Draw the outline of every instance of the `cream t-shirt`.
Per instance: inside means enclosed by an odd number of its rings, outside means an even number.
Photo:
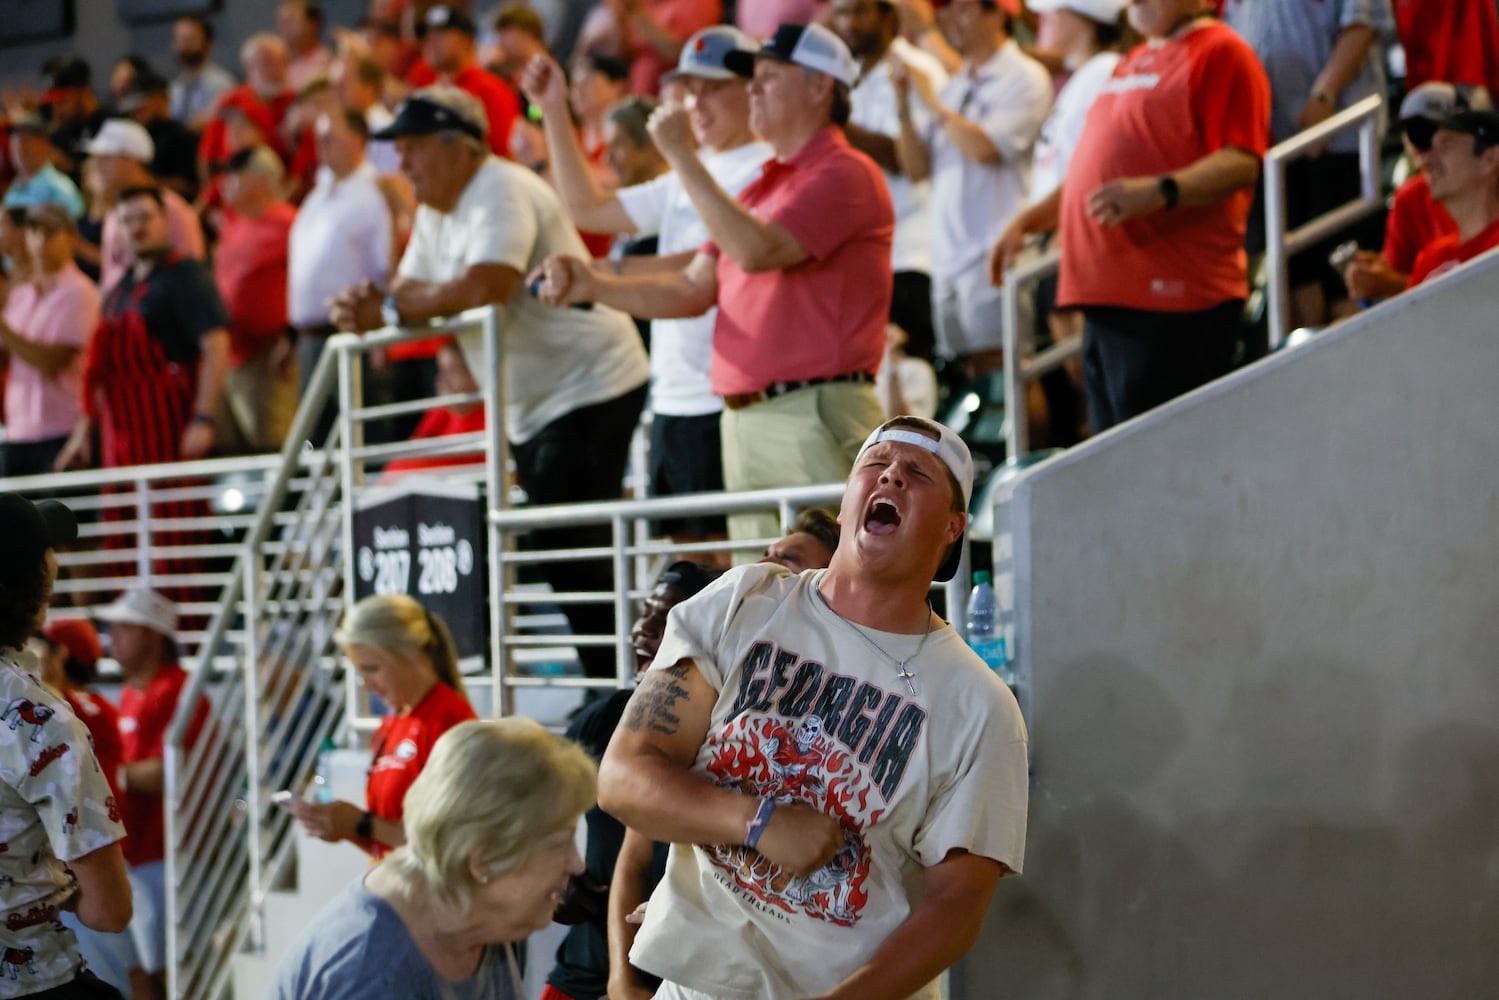
[[[897,668],[829,609],[815,590],[824,570],[794,575],[773,564],[738,567],[671,612],[653,670],[690,658],[719,695],[694,770],[748,795],[810,804],[841,820],[847,843],[830,864],[806,877],[791,876],[744,845],[673,845],[665,878],[653,896],[630,960],[644,970],[720,1000],[781,1000],[825,993],[863,964],[906,918],[924,871],[958,848],[1022,869],[1027,808],[1027,738],[1021,714],[1011,693],[947,625],[935,630],[911,665],[915,694],[897,675]],[[896,658],[910,656],[922,637],[865,630],[867,635]]]
[[[611,400],[647,382],[649,365],[640,337],[628,315],[598,304],[589,310],[549,307],[532,296],[522,280],[504,304],[500,348],[507,375],[506,429],[510,441],[523,444],[554,419],[585,406]],[[452,212],[443,214],[425,205],[418,207],[411,239],[398,269],[400,276],[431,282],[454,280],[475,263],[498,263],[514,268],[524,277],[555,252],[589,259],[589,255],[555,193],[534,173],[516,164],[490,156],[470,181]],[[471,369],[481,385],[487,382],[482,333],[476,329],[457,338]]]

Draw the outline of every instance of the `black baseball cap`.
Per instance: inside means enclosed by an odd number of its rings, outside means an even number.
[[[9,579],[12,574],[30,574],[40,566],[47,550],[71,544],[78,537],[78,524],[74,514],[66,505],[54,500],[46,500],[36,503],[17,493],[4,491],[0,496],[0,573]]]
[[[418,135],[428,135],[448,130],[457,130],[482,141],[486,138],[487,123],[476,122],[453,108],[433,100],[419,92],[404,99],[398,108],[392,122],[385,127],[370,134],[369,138],[373,140],[392,140],[401,136]]]
[[[1438,126],[1439,130],[1465,135],[1471,135],[1482,148],[1499,145],[1499,112],[1482,110],[1468,110],[1459,112],[1447,118]]]

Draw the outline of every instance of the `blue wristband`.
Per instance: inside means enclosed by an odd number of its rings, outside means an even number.
[[[753,819],[747,825],[747,833],[745,845],[751,848],[755,848],[768,823],[775,806],[774,800],[767,798],[762,798]]]

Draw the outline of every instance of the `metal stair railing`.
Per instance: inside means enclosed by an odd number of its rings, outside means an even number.
[[[493,309],[481,309],[451,319],[434,328],[385,329],[360,337],[345,333],[331,338],[313,373],[290,433],[266,484],[222,596],[215,609],[165,742],[168,996],[195,1000],[228,996],[234,953],[264,944],[263,905],[267,892],[288,874],[294,846],[291,817],[269,803],[275,789],[302,787],[310,777],[323,739],[343,734],[348,697],[331,639],[345,604],[348,502],[363,486],[363,462],[399,454],[430,455],[483,448],[484,435],[474,434],[385,446],[363,445],[362,421],[427,408],[432,400],[364,409],[358,358],[367,351],[468,326],[494,331]],[[339,417],[320,448],[305,445],[326,402],[337,398]],[[186,744],[194,706],[206,695],[213,709],[193,745]],[[437,403],[453,403],[469,397],[446,397]]]
[[[1271,148],[1264,157],[1264,169],[1269,345],[1272,350],[1282,346],[1289,332],[1290,313],[1289,261],[1292,256],[1371,215],[1383,206],[1378,128],[1384,101],[1380,95],[1371,95]],[[1316,154],[1331,139],[1353,129],[1359,133],[1360,195],[1287,233],[1286,212],[1286,167],[1290,162]]]
[[[80,518],[79,541],[58,555],[60,574],[54,589],[53,618],[85,618],[129,587],[145,583],[177,599],[182,620],[177,643],[182,657],[195,658],[206,633],[203,625],[218,606],[240,548],[242,536],[255,518],[251,504],[278,463],[275,455],[254,456],[0,478],[0,490],[13,491],[38,499],[52,497],[67,503]]]

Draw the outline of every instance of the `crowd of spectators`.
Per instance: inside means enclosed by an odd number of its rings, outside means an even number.
[[[1293,259],[1294,321],[1315,326],[1404,289],[1426,244],[1456,235],[1432,269],[1467,259],[1489,245],[1487,207],[1453,189],[1449,134],[1481,161],[1493,126],[1482,118],[1499,77],[1499,26],[1492,3],[1464,0],[1422,18],[1406,0],[1215,0],[1210,9],[1181,0],[794,0],[755,4],[699,0],[610,0],[558,14],[551,6],[372,2],[359,24],[333,25],[310,0],[287,0],[226,60],[209,16],[182,16],[172,25],[171,52],[132,54],[105,68],[68,54],[41,66],[43,88],[6,95],[1,248],[5,260],[6,474],[272,450],[283,444],[299,394],[333,330],[423,319],[469,304],[506,303],[513,337],[609,322],[608,303],[633,316],[650,360],[652,494],[781,486],[837,478],[884,407],[914,400],[939,415],[952,389],[1000,367],[1003,270],[1049,243],[1063,248],[1062,274],[1028,302],[1021,348],[1081,334],[1086,345],[1078,389],[1095,432],[1223,372],[1240,356],[1249,259],[1262,241],[1258,162],[1266,149],[1403,77],[1412,103],[1393,119],[1408,156],[1386,227],[1377,218],[1353,234],[1361,249],[1327,263],[1336,238]],[[558,199],[582,253],[515,236],[510,282],[474,283],[465,267],[520,230],[506,205],[442,205],[396,119],[405,99],[437,85],[471,96],[475,112],[449,107],[489,153],[544,181],[527,198]],[[1295,226],[1358,192],[1358,156],[1348,133],[1291,166],[1287,225]],[[555,339],[544,353],[511,347],[511,382],[548,399],[509,430],[519,446],[579,403],[527,369],[545,353],[558,370],[599,354]],[[367,363],[368,390],[378,404],[432,394],[437,339],[376,353]],[[492,242],[465,261],[431,259],[437,218]],[[402,285],[443,263],[459,292],[404,309]],[[700,518],[661,526],[685,541],[723,536],[724,522]],[[606,397],[636,387],[637,361],[613,356]],[[556,493],[531,469],[538,500],[618,495],[613,485]],[[157,397],[146,416],[127,396],[126,374]],[[908,363],[905,378],[871,386],[886,358]],[[166,238],[123,221],[161,213]],[[764,536],[770,527],[742,517],[728,534]],[[374,430],[390,439],[409,437],[415,417]],[[941,382],[934,393],[920,363],[935,363]],[[597,316],[552,306],[598,302]],[[532,277],[547,308],[525,292]]]

